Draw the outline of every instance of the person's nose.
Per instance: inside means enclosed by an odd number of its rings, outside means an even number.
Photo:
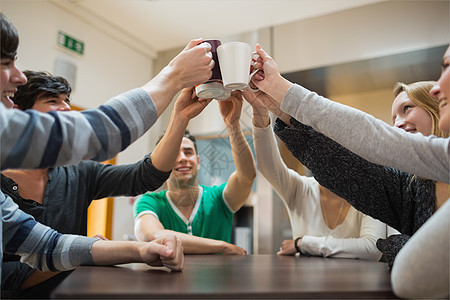
[[[67,102],[64,102],[58,107],[58,111],[71,111],[70,103],[69,105]]]
[[[436,99],[438,99],[440,91],[440,87],[439,83],[436,83],[430,90],[430,95]]]
[[[11,77],[11,82],[13,82],[18,85],[22,85],[26,84],[27,80],[26,76],[19,70],[17,66],[15,66],[13,72],[12,76]]]
[[[395,118],[394,125],[395,127],[403,129],[405,127],[406,123],[406,119],[404,117],[398,116]]]
[[[179,153],[177,161],[179,162],[186,161],[186,156],[184,152],[183,151],[179,151],[181,152]]]

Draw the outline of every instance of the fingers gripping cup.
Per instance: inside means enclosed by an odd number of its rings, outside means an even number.
[[[256,70],[250,74],[253,56],[257,53],[253,53],[250,45],[243,42],[229,42],[221,45],[217,48],[217,53],[222,75],[223,84],[227,89],[234,90],[243,90],[248,89],[252,90],[249,86],[250,78],[258,71]]]
[[[219,100],[224,100],[229,98],[231,92],[224,88],[222,81],[221,71],[217,53],[217,49],[221,44],[221,40],[205,40],[204,42],[210,43],[211,47],[212,59],[214,60],[215,64],[212,70],[212,75],[210,79],[206,82],[197,86],[196,87],[196,91],[197,97],[209,99],[213,98]]]

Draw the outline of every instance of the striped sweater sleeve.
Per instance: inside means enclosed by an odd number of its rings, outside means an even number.
[[[74,164],[82,160],[90,159],[100,161],[108,159],[120,152],[146,132],[155,122],[157,118],[156,108],[150,96],[143,89],[134,89],[113,98],[103,105],[96,109],[92,109],[81,112],[52,112],[43,114],[33,110],[22,111],[5,109],[4,105],[0,105],[0,149],[1,169],[16,168],[43,168],[56,165]]]
[[[0,192],[0,201],[2,212],[3,240],[3,248],[6,253],[20,255],[21,257],[21,262],[26,263],[36,269],[44,271],[60,271],[69,270],[81,265],[92,265],[93,263],[91,252],[92,245],[97,239],[82,236],[72,235],[63,235],[37,222],[29,215],[20,210],[10,197]]]

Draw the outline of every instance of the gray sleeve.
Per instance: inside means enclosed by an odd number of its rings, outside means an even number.
[[[408,298],[440,298],[449,296],[449,253],[450,205],[450,201],[447,201],[410,239],[399,252],[394,262],[391,275],[392,288],[397,296]]]
[[[450,183],[450,166],[449,162],[450,144],[450,139],[431,136],[426,137],[419,133],[412,134],[391,126],[384,122],[368,114],[358,110],[329,100],[298,85],[293,85],[287,92],[281,104],[281,109],[295,118],[300,122],[311,127],[329,137],[360,156],[374,163],[388,166],[423,177],[443,182]]]

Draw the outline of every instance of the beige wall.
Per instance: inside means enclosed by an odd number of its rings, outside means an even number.
[[[301,21],[275,27],[273,36],[274,50],[272,54],[276,59],[282,73],[301,70],[347,62],[378,57],[441,45],[449,42],[449,1],[429,1],[403,0],[401,1],[387,1]]]

